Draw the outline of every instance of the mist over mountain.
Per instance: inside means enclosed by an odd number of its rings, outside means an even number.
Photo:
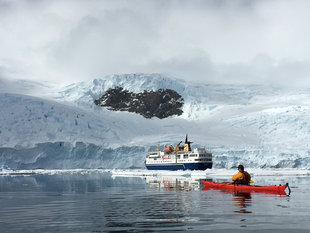
[[[193,147],[203,146],[212,150],[214,157],[214,167],[223,168],[231,168],[242,162],[246,167],[286,167],[309,168],[310,121],[307,117],[310,113],[310,96],[307,91],[293,92],[256,85],[212,85],[188,82],[158,74],[130,74],[126,75],[112,75],[86,82],[73,84],[58,91],[47,88],[54,95],[47,98],[42,95],[34,96],[5,93],[5,87],[1,88],[0,99],[0,166],[5,165],[15,169],[22,168],[124,168],[136,167],[144,169],[144,158],[148,150],[154,150],[157,144],[174,144],[185,138],[186,133],[194,143]],[[169,116],[168,118],[146,118],[137,113],[124,111],[111,111],[107,108],[97,106],[94,101],[105,95],[110,88],[122,87],[136,97],[139,93],[170,89],[179,94],[184,102],[181,109],[183,113]]]

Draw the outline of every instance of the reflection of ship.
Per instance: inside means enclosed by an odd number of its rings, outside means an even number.
[[[170,147],[165,147],[164,151],[160,151],[158,146],[157,151],[149,153],[146,158],[145,163],[147,169],[152,170],[205,170],[208,168],[212,168],[212,153],[204,149],[206,148],[195,148],[192,152],[190,144],[193,143],[188,141],[186,135],[184,146],[180,145],[182,141],[175,147],[169,146]]]
[[[146,181],[149,186],[151,187],[155,187],[159,189],[164,188],[162,189],[168,190],[172,190],[170,189],[177,190],[186,190],[188,191],[193,189],[196,190],[200,188],[200,184],[201,184],[199,179],[195,179],[187,177],[146,177]]]

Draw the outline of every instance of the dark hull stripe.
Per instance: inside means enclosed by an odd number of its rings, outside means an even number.
[[[202,170],[211,169],[212,167],[212,163],[185,163],[183,164],[146,164],[146,168],[149,170],[174,170],[172,171],[179,170]]]

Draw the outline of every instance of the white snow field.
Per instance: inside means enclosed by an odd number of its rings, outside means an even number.
[[[253,85],[210,85],[203,83],[192,83],[158,74],[130,74],[126,75],[111,75],[88,82],[73,84],[60,90],[48,85],[21,82],[9,83],[0,79],[0,166],[16,169],[54,169],[99,168],[109,169],[144,168],[144,157],[148,151],[156,149],[158,142],[162,146],[166,144],[175,144],[184,139],[187,134],[194,147],[203,146],[213,151],[214,168],[232,168],[241,163],[247,167],[258,168],[310,168],[309,148],[310,136],[310,94],[306,91],[288,91],[269,87]],[[109,111],[94,104],[94,100],[104,94],[107,89],[118,86],[134,92],[169,88],[175,90],[184,98],[183,115],[161,119],[156,118],[146,119],[136,113]]]

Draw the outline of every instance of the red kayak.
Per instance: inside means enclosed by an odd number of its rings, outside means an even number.
[[[205,186],[204,190],[212,189],[232,192],[230,191],[237,192],[247,192],[245,193],[252,192],[261,192],[271,194],[287,195],[286,194],[285,190],[287,187],[290,193],[290,187],[289,189],[288,182],[286,185],[272,186],[265,186],[245,185],[240,185],[229,183],[230,182],[219,183],[208,181],[201,180],[201,181]]]

